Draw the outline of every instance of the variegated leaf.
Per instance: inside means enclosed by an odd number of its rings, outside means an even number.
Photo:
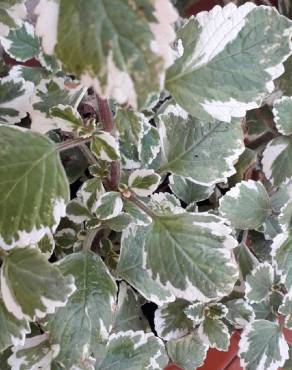
[[[16,246],[22,247],[37,243],[46,234],[55,231],[60,221],[61,217],[65,216],[65,209],[69,196],[69,189],[68,182],[55,145],[47,137],[13,126],[0,125],[0,199],[1,203],[0,214],[1,229],[0,234],[0,248],[10,249]]]
[[[128,103],[135,108],[145,107],[153,94],[161,90],[165,74],[165,68],[172,63],[174,56],[170,46],[175,37],[172,24],[177,18],[177,14],[169,0],[146,0],[141,4],[128,0],[121,3],[119,0],[103,3],[98,0],[91,0],[81,4],[80,0],[41,0],[35,11],[39,15],[36,27],[37,34],[42,37],[43,46],[45,51],[51,55],[55,49],[56,54],[67,71],[81,78],[82,82],[89,87],[93,85],[100,96],[115,98],[120,104]],[[80,23],[81,27],[76,27],[76,21]],[[50,19],[46,18],[49,11]],[[86,27],[89,23],[93,27]]]
[[[161,164],[158,173],[170,172],[173,174],[182,176],[191,181],[203,185],[211,185],[221,181],[224,182],[230,176],[235,173],[234,164],[244,149],[241,127],[239,122],[234,122],[231,124],[217,121],[214,123],[204,122],[194,117],[189,116],[186,112],[176,105],[168,105],[162,113],[157,117],[157,123],[162,147],[161,152]]]
[[[292,31],[292,24],[286,17],[281,17],[273,7],[259,7],[249,2],[239,7],[231,3],[222,8],[216,5],[210,12],[203,12],[192,18],[179,30],[178,37],[182,43],[183,54],[168,70],[166,80],[166,86],[178,103],[192,115],[203,118],[210,118],[210,116],[222,121],[230,122],[232,117],[241,117],[245,116],[246,111],[258,107],[266,95],[274,90],[273,80],[280,76],[284,72],[283,63],[291,53],[290,43]],[[261,32],[265,28],[265,35]]]
[[[44,255],[36,248],[18,248],[11,251],[4,261],[1,271],[1,291],[3,300],[7,310],[13,314],[17,319],[21,320],[25,319],[34,321],[38,318],[43,318],[49,313],[54,313],[58,307],[62,307],[66,305],[68,298],[75,290],[74,279],[70,276],[64,277],[57,267],[49,263]]]
[[[241,339],[239,343],[239,350],[238,354],[240,358],[240,363],[243,368],[247,370],[259,370],[263,369],[268,370],[278,370],[285,362],[288,358],[288,346],[280,329],[277,323],[264,320],[255,320],[246,326],[241,336]]]

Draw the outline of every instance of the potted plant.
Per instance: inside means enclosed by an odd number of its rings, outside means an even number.
[[[291,216],[292,212],[292,135],[291,47],[292,27],[289,5],[283,0],[277,8],[242,1],[240,5],[199,1],[185,8],[169,0],[102,1],[42,0],[27,3],[23,0],[0,3],[0,36],[3,57],[0,69],[0,369],[43,370],[168,369],[220,369],[275,370],[291,366],[292,262]],[[182,19],[177,9],[183,14],[196,13],[193,17]]]

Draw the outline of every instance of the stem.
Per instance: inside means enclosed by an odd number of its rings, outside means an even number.
[[[101,122],[103,126],[103,129],[108,132],[111,133],[114,131],[115,127],[111,111],[108,103],[107,100],[105,100],[96,95],[99,112],[99,117]]]
[[[156,214],[148,207],[141,201],[132,194],[130,198],[126,198],[130,201],[136,205],[148,215],[153,219],[156,217]]]
[[[90,165],[96,164],[97,162],[96,158],[92,153],[90,149],[88,148],[86,144],[81,144],[80,147],[80,149],[84,155],[87,159]]]
[[[99,116],[100,121],[102,124],[104,131],[108,132],[115,136],[116,136],[116,129],[111,111],[109,106],[108,101],[103,99],[97,95],[96,94],[97,104],[98,104]],[[108,186],[110,190],[117,190],[120,180],[120,162],[118,161],[113,161],[115,162],[111,162],[110,173],[108,181]]]
[[[83,250],[85,251],[89,251],[91,248],[93,242],[97,233],[98,233],[100,229],[98,227],[97,229],[89,230],[85,239],[83,242]]]
[[[77,139],[70,140],[63,142],[58,145],[57,146],[58,151],[60,152],[74,147],[79,146],[88,142],[90,142],[91,138],[75,138]]]
[[[8,256],[8,253],[2,249],[0,247],[0,259],[3,260]]]

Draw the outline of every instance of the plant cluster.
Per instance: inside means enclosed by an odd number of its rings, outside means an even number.
[[[279,9],[246,2],[238,7],[231,3],[183,20],[171,0],[39,0],[33,15],[27,12],[24,0],[0,0],[0,38],[4,56],[0,67],[0,370],[107,370],[158,370],[173,362],[185,370],[192,370],[203,365],[209,348],[227,351],[233,331],[240,330],[239,358],[245,370],[276,370],[280,367],[291,368],[291,349],[285,339],[285,330],[292,329],[292,130],[292,26],[289,1],[280,1]]]

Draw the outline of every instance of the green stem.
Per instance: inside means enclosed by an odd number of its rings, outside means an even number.
[[[98,227],[97,229],[89,230],[85,239],[83,242],[83,250],[85,251],[89,251],[91,248],[93,242],[95,238],[95,237],[100,230]]]
[[[156,218],[157,215],[143,202],[137,198],[132,194],[130,198],[126,198],[130,201],[137,206],[153,219]]]
[[[0,259],[3,260],[8,256],[8,253],[2,249],[0,247]]]
[[[57,149],[60,153],[61,152],[68,149],[90,142],[91,138],[77,138],[75,139],[66,141],[61,143],[57,145]]]

